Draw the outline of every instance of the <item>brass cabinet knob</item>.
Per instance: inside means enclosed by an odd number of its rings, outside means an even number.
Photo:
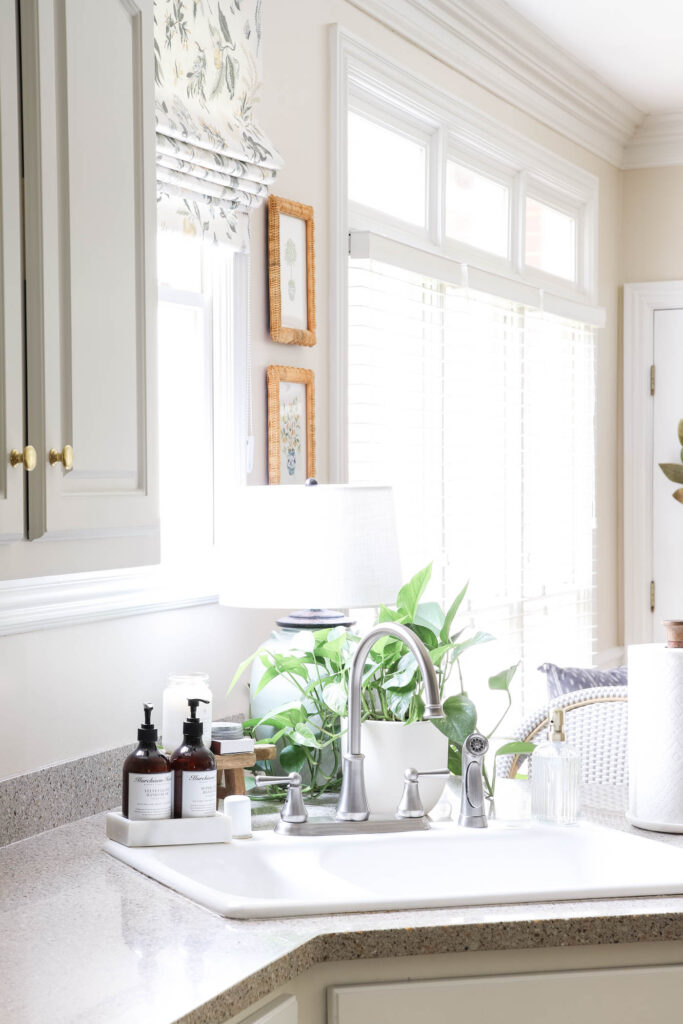
[[[49,462],[51,466],[57,463],[62,463],[65,470],[71,470],[73,467],[73,449],[69,444],[66,444],[61,452],[53,448],[49,449]]]
[[[9,461],[11,466],[15,467],[22,464],[27,472],[31,472],[36,468],[37,462],[37,454],[35,448],[28,444],[22,451],[16,449],[12,449],[9,454]]]

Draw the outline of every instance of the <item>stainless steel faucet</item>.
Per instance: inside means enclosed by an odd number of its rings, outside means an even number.
[[[336,814],[337,821],[359,822],[368,820],[370,812],[368,806],[364,780],[363,755],[361,751],[361,695],[363,674],[370,651],[379,638],[386,636],[391,636],[403,642],[414,655],[423,680],[426,703],[423,719],[428,720],[444,717],[436,674],[428,651],[417,635],[406,626],[396,623],[382,623],[371,629],[359,644],[352,661],[349,684],[347,750],[343,757],[343,779]]]

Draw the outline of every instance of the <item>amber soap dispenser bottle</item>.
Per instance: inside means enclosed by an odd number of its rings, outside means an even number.
[[[172,817],[173,793],[173,773],[169,759],[157,747],[157,730],[151,721],[152,704],[143,704],[145,721],[138,730],[138,746],[125,760],[123,765],[122,810],[123,816],[132,820],[168,819]]]
[[[217,781],[216,761],[213,754],[202,742],[203,724],[197,717],[198,703],[208,703],[200,698],[188,698],[190,716],[183,723],[183,741],[171,756],[170,763],[174,773],[174,818],[203,817],[216,815]]]

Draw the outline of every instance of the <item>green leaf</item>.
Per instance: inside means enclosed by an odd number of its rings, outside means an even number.
[[[454,619],[466,594],[469,584],[469,580],[464,586],[453,602],[446,615],[444,621],[440,634],[440,638],[445,644],[450,638],[450,631]]]
[[[679,420],[678,427],[677,429],[679,442],[683,447],[683,420]]]
[[[397,597],[397,605],[399,612],[403,613],[409,617],[409,621],[413,621],[415,617],[420,600],[430,580],[432,572],[432,563],[431,563],[419,572],[406,584],[400,590]]]
[[[658,464],[667,478],[673,482],[680,484],[683,484],[683,465],[666,463]]]
[[[237,682],[242,675],[246,668],[250,665],[260,652],[259,648],[255,652],[246,659],[240,663],[232,679],[227,692],[230,693]]]
[[[279,755],[279,760],[282,767],[286,772],[299,772],[306,763],[306,754],[304,748],[291,744],[287,744],[281,751]]]
[[[405,622],[406,616],[381,604],[378,617],[378,623],[389,622]]]
[[[434,633],[438,635],[444,623],[444,613],[440,606],[437,602],[427,602],[419,605],[414,620],[414,624],[426,627]]]
[[[511,741],[503,745],[496,750],[494,755],[497,757],[501,755],[521,753],[533,753],[536,746],[533,742],[521,741]]]
[[[678,488],[672,495],[674,499],[683,504],[683,488]]]
[[[441,645],[430,651],[430,656],[434,664],[439,664],[445,653],[453,651],[451,660],[455,661],[468,649],[479,644],[493,641],[494,637],[488,633],[478,632],[473,637],[461,642],[451,642]]]
[[[536,746],[537,745],[531,742],[519,741],[513,741],[505,744],[498,748],[495,753],[495,759],[500,755],[511,754],[532,754]]]
[[[322,697],[325,705],[337,714],[344,715],[347,710],[347,693],[346,686],[341,682],[336,683],[332,683],[324,687],[322,691]]]
[[[462,693],[446,699],[443,704],[445,718],[432,720],[434,726],[447,737],[452,744],[462,745],[467,736],[475,730],[477,719],[476,707],[466,694]]]
[[[416,693],[411,700],[408,717],[406,719],[406,724],[411,724],[415,722],[422,721],[424,716],[425,704],[419,693]]]
[[[394,716],[399,720],[403,720],[407,714],[414,696],[414,687],[408,687],[405,691],[388,689],[385,691],[387,703]]]
[[[438,641],[436,633],[430,628],[412,623],[411,628],[414,632],[429,650],[436,648],[438,645]]]
[[[462,762],[461,747],[454,745],[449,746],[448,759],[448,768],[451,773],[456,776],[461,776],[462,772]]]
[[[488,685],[491,690],[507,691],[515,675],[520,663],[520,661],[495,675],[489,678]]]
[[[293,743],[302,746],[320,749],[322,745],[310,725],[306,722],[301,722],[296,728],[291,731],[290,736]]]

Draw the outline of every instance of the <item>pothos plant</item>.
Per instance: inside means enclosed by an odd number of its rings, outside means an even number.
[[[254,658],[259,658],[265,668],[254,693],[258,693],[276,677],[284,677],[291,683],[297,698],[245,723],[247,733],[264,724],[274,730],[271,742],[282,742],[279,760],[286,772],[307,769],[309,792],[314,795],[338,789],[341,781],[341,720],[347,714],[348,682],[352,658],[360,637],[341,628],[299,632],[286,654],[261,648],[238,667],[231,689]],[[445,717],[431,723],[449,739],[448,769],[455,775],[461,775],[461,753],[463,741],[477,726],[477,708],[465,688],[460,660],[466,651],[494,639],[490,634],[465,627],[455,628],[455,621],[468,589],[466,583],[445,612],[437,602],[421,602],[433,571],[430,563],[399,590],[394,608],[380,606],[377,622],[394,622],[409,626],[425,644],[435,668]],[[398,640],[390,636],[379,638],[368,656],[361,687],[362,720],[411,723],[421,721],[425,707],[422,680],[414,655]],[[504,695],[506,703],[498,720],[487,734],[490,738],[499,729],[512,704],[510,688],[518,667],[516,663],[488,679],[489,688]],[[498,754],[530,752],[534,744],[507,743],[495,751],[493,772],[483,774],[487,793],[492,796],[495,786],[495,758]],[[451,677],[456,673],[458,691],[450,695]]]

